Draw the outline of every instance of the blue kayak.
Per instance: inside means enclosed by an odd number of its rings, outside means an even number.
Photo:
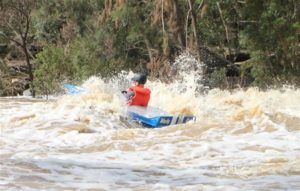
[[[79,94],[84,92],[85,91],[84,88],[82,88],[78,86],[71,84],[63,84],[64,89],[65,89],[68,94]]]
[[[157,108],[149,106],[148,107],[136,106],[129,106],[127,112],[129,116],[132,120],[137,121],[147,127],[156,128],[172,125],[179,124],[183,124],[188,122],[189,121],[195,120],[195,118],[196,117],[187,115],[188,116],[182,115],[173,115],[166,112]]]
[[[195,116],[187,115],[173,115],[166,112],[158,108],[153,107],[149,106],[148,107],[138,106],[128,106],[127,113],[128,115],[131,120],[139,122],[141,124],[146,127],[154,128],[158,128],[166,126],[178,124],[182,124],[195,120]],[[82,93],[85,92],[85,89],[75,85],[69,84],[63,84],[63,86],[67,93],[77,95]]]

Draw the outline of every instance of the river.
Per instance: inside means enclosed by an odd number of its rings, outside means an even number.
[[[1,167],[0,182],[0,190],[139,190],[179,190],[229,191],[252,190],[300,190],[300,90],[290,87],[261,91],[254,87],[244,90],[225,91],[216,89],[197,95],[194,86],[187,83],[177,82],[167,84],[156,81],[150,81],[146,84],[153,90],[150,105],[163,109],[171,113],[193,113],[197,118],[195,122],[156,129],[144,128],[126,119],[126,108],[125,101],[118,89],[126,84],[124,80],[117,82],[113,80],[108,82],[96,77],[92,77],[81,85],[88,90],[81,95],[56,95],[47,100],[42,98],[16,97],[0,98],[0,121],[1,135],[0,146],[1,150],[0,163]]]

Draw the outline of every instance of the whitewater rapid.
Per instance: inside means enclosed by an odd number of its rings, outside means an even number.
[[[194,114],[197,118],[196,122],[157,129],[144,128],[126,119],[126,103],[119,90],[128,86],[128,81],[123,79],[119,81],[112,80],[108,81],[93,76],[81,85],[89,91],[81,95],[67,95],[53,96],[50,100],[21,97],[0,98],[0,127],[1,131],[0,148],[0,163],[1,167],[0,180],[0,190],[163,190],[221,190],[300,190],[300,90],[293,88],[271,89],[264,92],[252,87],[247,90],[224,91],[216,89],[197,95],[193,84],[178,82],[168,84],[150,80],[147,85],[152,91],[150,105],[174,113]]]

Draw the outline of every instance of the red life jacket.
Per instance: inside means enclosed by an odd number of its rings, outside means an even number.
[[[147,106],[150,99],[150,95],[151,93],[150,89],[146,88],[144,88],[144,85],[140,84],[137,86],[133,86],[129,87],[128,91],[132,91],[134,92],[134,96],[128,101],[129,106],[130,105]]]

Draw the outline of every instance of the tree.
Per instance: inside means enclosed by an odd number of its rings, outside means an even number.
[[[285,81],[294,83],[295,84],[300,84],[300,80],[299,76],[300,70],[300,57],[299,44],[300,24],[299,3],[293,0],[281,1],[278,0],[266,1],[253,0],[246,3],[243,10],[243,16],[246,21],[252,21],[245,24],[243,33],[246,38],[246,43],[252,54],[255,59],[253,64],[254,68],[252,72],[255,76],[258,82],[265,84],[265,79],[266,77],[270,78],[273,83],[276,82],[280,84]]]
[[[28,73],[31,84],[31,88],[32,96],[35,97],[35,91],[33,83],[34,78],[32,65],[30,61],[32,57],[29,52],[27,47],[30,39],[30,35],[32,27],[31,14],[35,6],[35,0],[2,0],[0,3],[0,17],[1,15],[0,24],[0,35],[4,38],[14,43],[19,47],[20,47],[25,56],[26,62],[28,69]]]

